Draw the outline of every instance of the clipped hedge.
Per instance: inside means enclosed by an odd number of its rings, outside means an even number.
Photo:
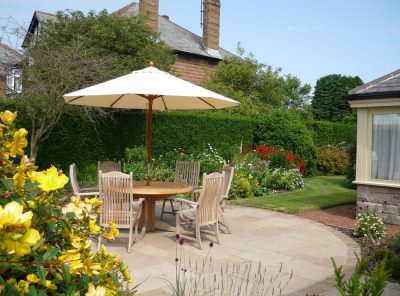
[[[315,145],[319,147],[328,145],[349,147],[354,141],[354,136],[356,132],[356,124],[349,124],[333,122],[323,121],[314,121],[308,124],[313,133],[313,137]]]
[[[52,164],[56,165],[66,170],[69,164],[74,162],[80,167],[96,164],[98,160],[111,159],[124,159],[124,148],[145,145],[145,133],[146,115],[144,111],[134,110],[115,112],[112,118],[106,119],[94,124],[82,116],[80,107],[68,106],[68,112],[64,114],[49,136],[40,144],[37,160],[38,167],[46,167]],[[209,142],[226,159],[231,159],[241,143],[245,146],[250,146],[253,142],[254,129],[256,128],[258,121],[252,118],[244,117],[217,112],[196,112],[175,111],[171,112],[154,112],[153,117],[153,131],[152,152],[154,156],[170,151],[175,148],[181,148],[188,152],[194,152],[203,149]],[[0,110],[8,109],[15,110],[15,106],[9,101],[5,103],[0,101]],[[19,115],[20,126],[26,126],[29,130],[30,122],[28,118]]]
[[[273,111],[265,116],[255,132],[255,143],[272,147],[279,147],[292,152],[296,155],[306,160],[307,164],[306,171],[313,173],[316,166],[316,150],[311,133],[301,119],[298,114],[292,112],[282,111]]]

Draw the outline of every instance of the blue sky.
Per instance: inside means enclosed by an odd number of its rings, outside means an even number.
[[[284,74],[292,74],[298,77],[305,83],[310,83],[313,87],[318,78],[330,74],[358,75],[365,83],[400,68],[400,0],[255,0],[251,1],[237,0],[221,0],[221,24],[220,45],[230,51],[235,52],[239,40],[246,52],[252,52],[258,61],[275,67],[281,67]],[[27,27],[35,9],[53,13],[67,8],[85,11],[107,9],[110,13],[130,3],[130,0],[71,0],[67,1],[55,0],[0,0],[0,26],[6,24],[9,16]],[[171,20],[201,36],[200,19],[200,0],[159,0],[160,4],[159,13],[169,15]]]

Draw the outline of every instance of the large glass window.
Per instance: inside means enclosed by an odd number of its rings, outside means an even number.
[[[395,114],[374,114],[372,122],[372,140],[371,163],[371,175],[372,179],[400,181],[400,113]]]

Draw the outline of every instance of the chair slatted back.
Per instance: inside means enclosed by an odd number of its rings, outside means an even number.
[[[228,165],[224,165],[223,167],[223,171],[225,174],[224,185],[222,194],[222,198],[228,198],[229,193],[233,177],[234,172],[234,168]]]
[[[73,191],[74,195],[78,195],[80,192],[80,187],[77,178],[77,171],[76,164],[74,163],[70,165],[69,175],[71,184]]]
[[[132,173],[128,174],[124,174],[120,172],[116,172],[102,173],[100,170],[99,175],[99,187],[100,197],[103,201],[100,217],[100,225],[107,226],[112,222],[116,223],[118,228],[130,228],[133,220],[133,194],[132,196],[133,180]]]
[[[218,173],[206,174],[203,175],[203,181],[198,201],[199,205],[197,212],[197,219],[199,219],[200,225],[214,223],[212,222],[217,221],[218,215],[218,208],[221,197],[223,190],[225,174],[223,171],[222,174]]]
[[[178,183],[183,185],[187,185],[193,187],[194,189],[198,187],[200,171],[200,162],[196,161],[176,161],[175,176],[175,183]]]
[[[102,171],[102,173],[106,173],[114,171],[121,172],[121,162],[119,161],[98,161],[98,171]]]

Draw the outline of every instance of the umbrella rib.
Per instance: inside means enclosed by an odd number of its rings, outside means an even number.
[[[214,109],[215,109],[217,108],[213,105],[209,103],[204,99],[200,97],[198,97],[199,99],[205,103],[210,106]]]
[[[165,102],[164,97],[165,96],[161,96],[162,101],[164,105],[165,110],[169,110],[168,109]]]
[[[111,109],[118,101],[120,101],[120,99],[124,96],[126,95],[124,94],[123,94],[115,100],[110,106]]]
[[[74,98],[71,100],[67,102],[69,103],[74,102],[74,101],[79,99],[83,97],[84,96],[79,96]]]

